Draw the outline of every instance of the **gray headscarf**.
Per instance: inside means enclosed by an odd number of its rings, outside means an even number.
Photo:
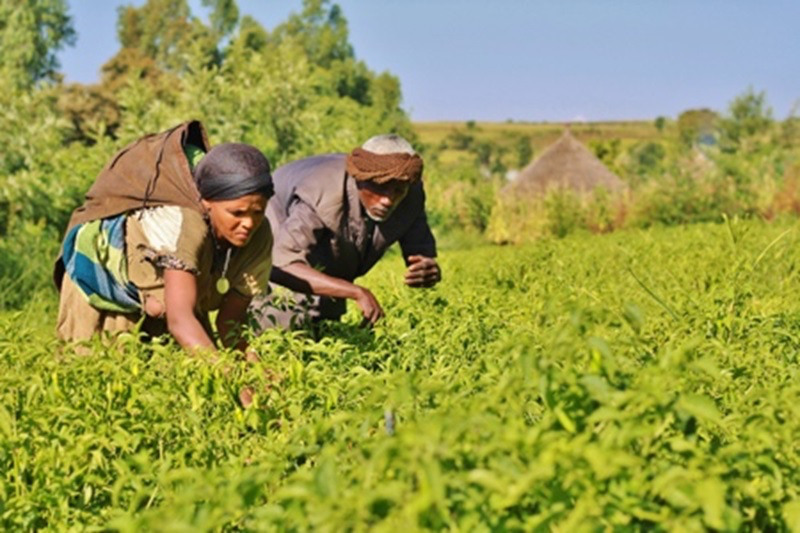
[[[194,177],[201,197],[206,200],[227,200],[239,198],[249,194],[258,193],[270,198],[274,193],[273,183],[268,160],[261,151],[251,145],[240,143],[224,143],[213,147],[201,160],[194,171]]]

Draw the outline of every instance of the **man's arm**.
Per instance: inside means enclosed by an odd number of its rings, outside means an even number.
[[[404,235],[398,240],[408,268],[404,277],[404,281],[408,286],[413,288],[430,287],[441,281],[441,270],[435,258],[437,254],[435,239],[428,224],[424,207]]]
[[[308,293],[335,298],[344,298],[354,300],[359,307],[366,323],[374,324],[385,315],[374,295],[367,288],[355,284],[343,279],[334,277],[323,273],[302,262],[295,262],[283,267],[273,267],[271,280],[296,292]]]
[[[308,264],[308,255],[318,244],[318,240],[327,231],[324,224],[312,207],[299,200],[291,206],[288,217],[276,232],[273,248],[273,266],[270,277],[271,281],[297,292],[335,298],[344,298],[354,300],[359,307],[366,322],[373,324],[384,315],[383,311],[376,298],[368,289],[354,284],[344,279],[331,276],[315,269]]]

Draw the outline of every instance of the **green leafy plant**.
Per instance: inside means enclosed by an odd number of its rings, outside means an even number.
[[[214,364],[191,358],[166,341],[141,344],[133,335],[90,343],[78,354],[52,340],[53,305],[46,301],[2,316],[0,331],[0,522],[4,529],[61,529],[80,522],[84,527],[128,531],[148,529],[342,530],[455,529],[773,530],[793,527],[797,518],[798,458],[791,451],[799,432],[795,372],[800,343],[793,272],[798,259],[797,234],[791,224],[729,219],[727,223],[620,232],[602,236],[582,234],[521,247],[453,249],[441,258],[446,281],[428,292],[405,289],[400,258],[388,258],[366,280],[387,308],[387,318],[372,331],[360,329],[355,308],[342,323],[326,326],[320,341],[300,332],[270,331],[252,341],[263,362],[252,366],[226,353]],[[236,398],[243,385],[256,390],[254,407],[243,411]],[[264,367],[281,374],[278,382],[265,378]]]

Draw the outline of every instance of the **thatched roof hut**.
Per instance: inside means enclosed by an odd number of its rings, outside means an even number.
[[[600,186],[610,192],[615,192],[624,189],[625,185],[620,178],[608,169],[594,154],[574,137],[567,129],[562,136],[536,159],[521,171],[514,181],[508,184],[503,190],[503,194],[528,195],[541,195],[554,188],[568,189],[580,194],[588,194]]]

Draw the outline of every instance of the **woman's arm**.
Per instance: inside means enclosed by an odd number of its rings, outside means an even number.
[[[252,299],[243,295],[234,290],[230,290],[225,296],[221,304],[216,320],[216,326],[219,333],[222,344],[227,347],[234,347],[246,353],[248,348],[246,340],[241,337],[241,328],[245,322],[247,315],[247,310]]]
[[[214,343],[207,333],[194,313],[197,300],[197,279],[195,275],[189,272],[181,270],[165,270],[164,275],[166,315],[167,326],[169,331],[183,348],[190,350],[198,348],[216,349]]]

